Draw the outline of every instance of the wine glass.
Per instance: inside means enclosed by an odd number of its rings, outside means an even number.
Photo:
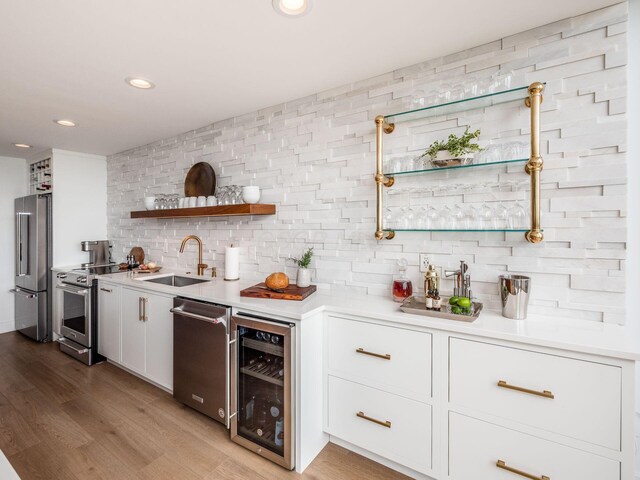
[[[425,229],[436,229],[438,220],[438,213],[436,209],[432,205],[426,206],[425,217]]]
[[[450,224],[452,229],[464,228],[463,217],[464,219],[464,213],[460,205],[456,204],[451,210],[451,219]]]
[[[508,214],[507,209],[501,201],[499,204],[495,206],[494,211],[494,229],[498,230],[507,228],[509,215]]]
[[[508,209],[508,224],[510,229],[522,228],[526,226],[526,219],[527,215],[524,208],[518,200]]]
[[[485,202],[480,208],[480,222],[481,228],[486,229],[491,229],[493,225],[493,212],[490,206]]]

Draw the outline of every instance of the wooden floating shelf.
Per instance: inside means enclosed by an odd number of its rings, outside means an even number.
[[[242,204],[240,205],[210,206],[202,207],[185,208],[158,210],[153,210],[131,211],[131,218],[176,218],[199,217],[236,216],[259,215],[273,215],[277,212],[274,204]]]

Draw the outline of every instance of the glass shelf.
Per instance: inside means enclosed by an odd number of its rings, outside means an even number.
[[[437,168],[434,167],[416,170],[397,172],[390,172],[384,173],[385,177],[390,177],[404,175],[411,175],[422,174],[441,171],[460,169],[482,167],[508,164],[525,163],[529,161],[529,158],[522,158],[524,159],[501,160],[501,161],[472,164]]]
[[[385,121],[390,124],[399,122],[450,114],[468,110],[472,110],[524,99],[528,98],[528,86],[524,86],[511,89],[463,99],[439,104],[417,109],[391,114],[384,116]]]
[[[507,229],[420,229],[386,228],[382,230],[385,232],[488,232],[521,233],[525,233],[529,231],[529,228]]]

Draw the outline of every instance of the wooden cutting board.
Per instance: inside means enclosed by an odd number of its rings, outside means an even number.
[[[255,298],[263,298],[289,300],[299,301],[303,300],[316,291],[317,287],[315,285],[311,285],[308,287],[298,287],[296,284],[290,285],[281,292],[269,290],[263,282],[245,289],[240,292],[240,296]]]

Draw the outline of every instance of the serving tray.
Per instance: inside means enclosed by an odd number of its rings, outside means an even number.
[[[442,297],[442,302],[443,304],[440,311],[428,310],[426,308],[424,296],[411,296],[404,300],[400,307],[403,312],[408,313],[432,317],[467,322],[473,322],[478,318],[483,307],[483,304],[478,302],[472,302],[471,313],[466,315],[464,314],[452,314],[451,307],[448,302],[450,297]]]

